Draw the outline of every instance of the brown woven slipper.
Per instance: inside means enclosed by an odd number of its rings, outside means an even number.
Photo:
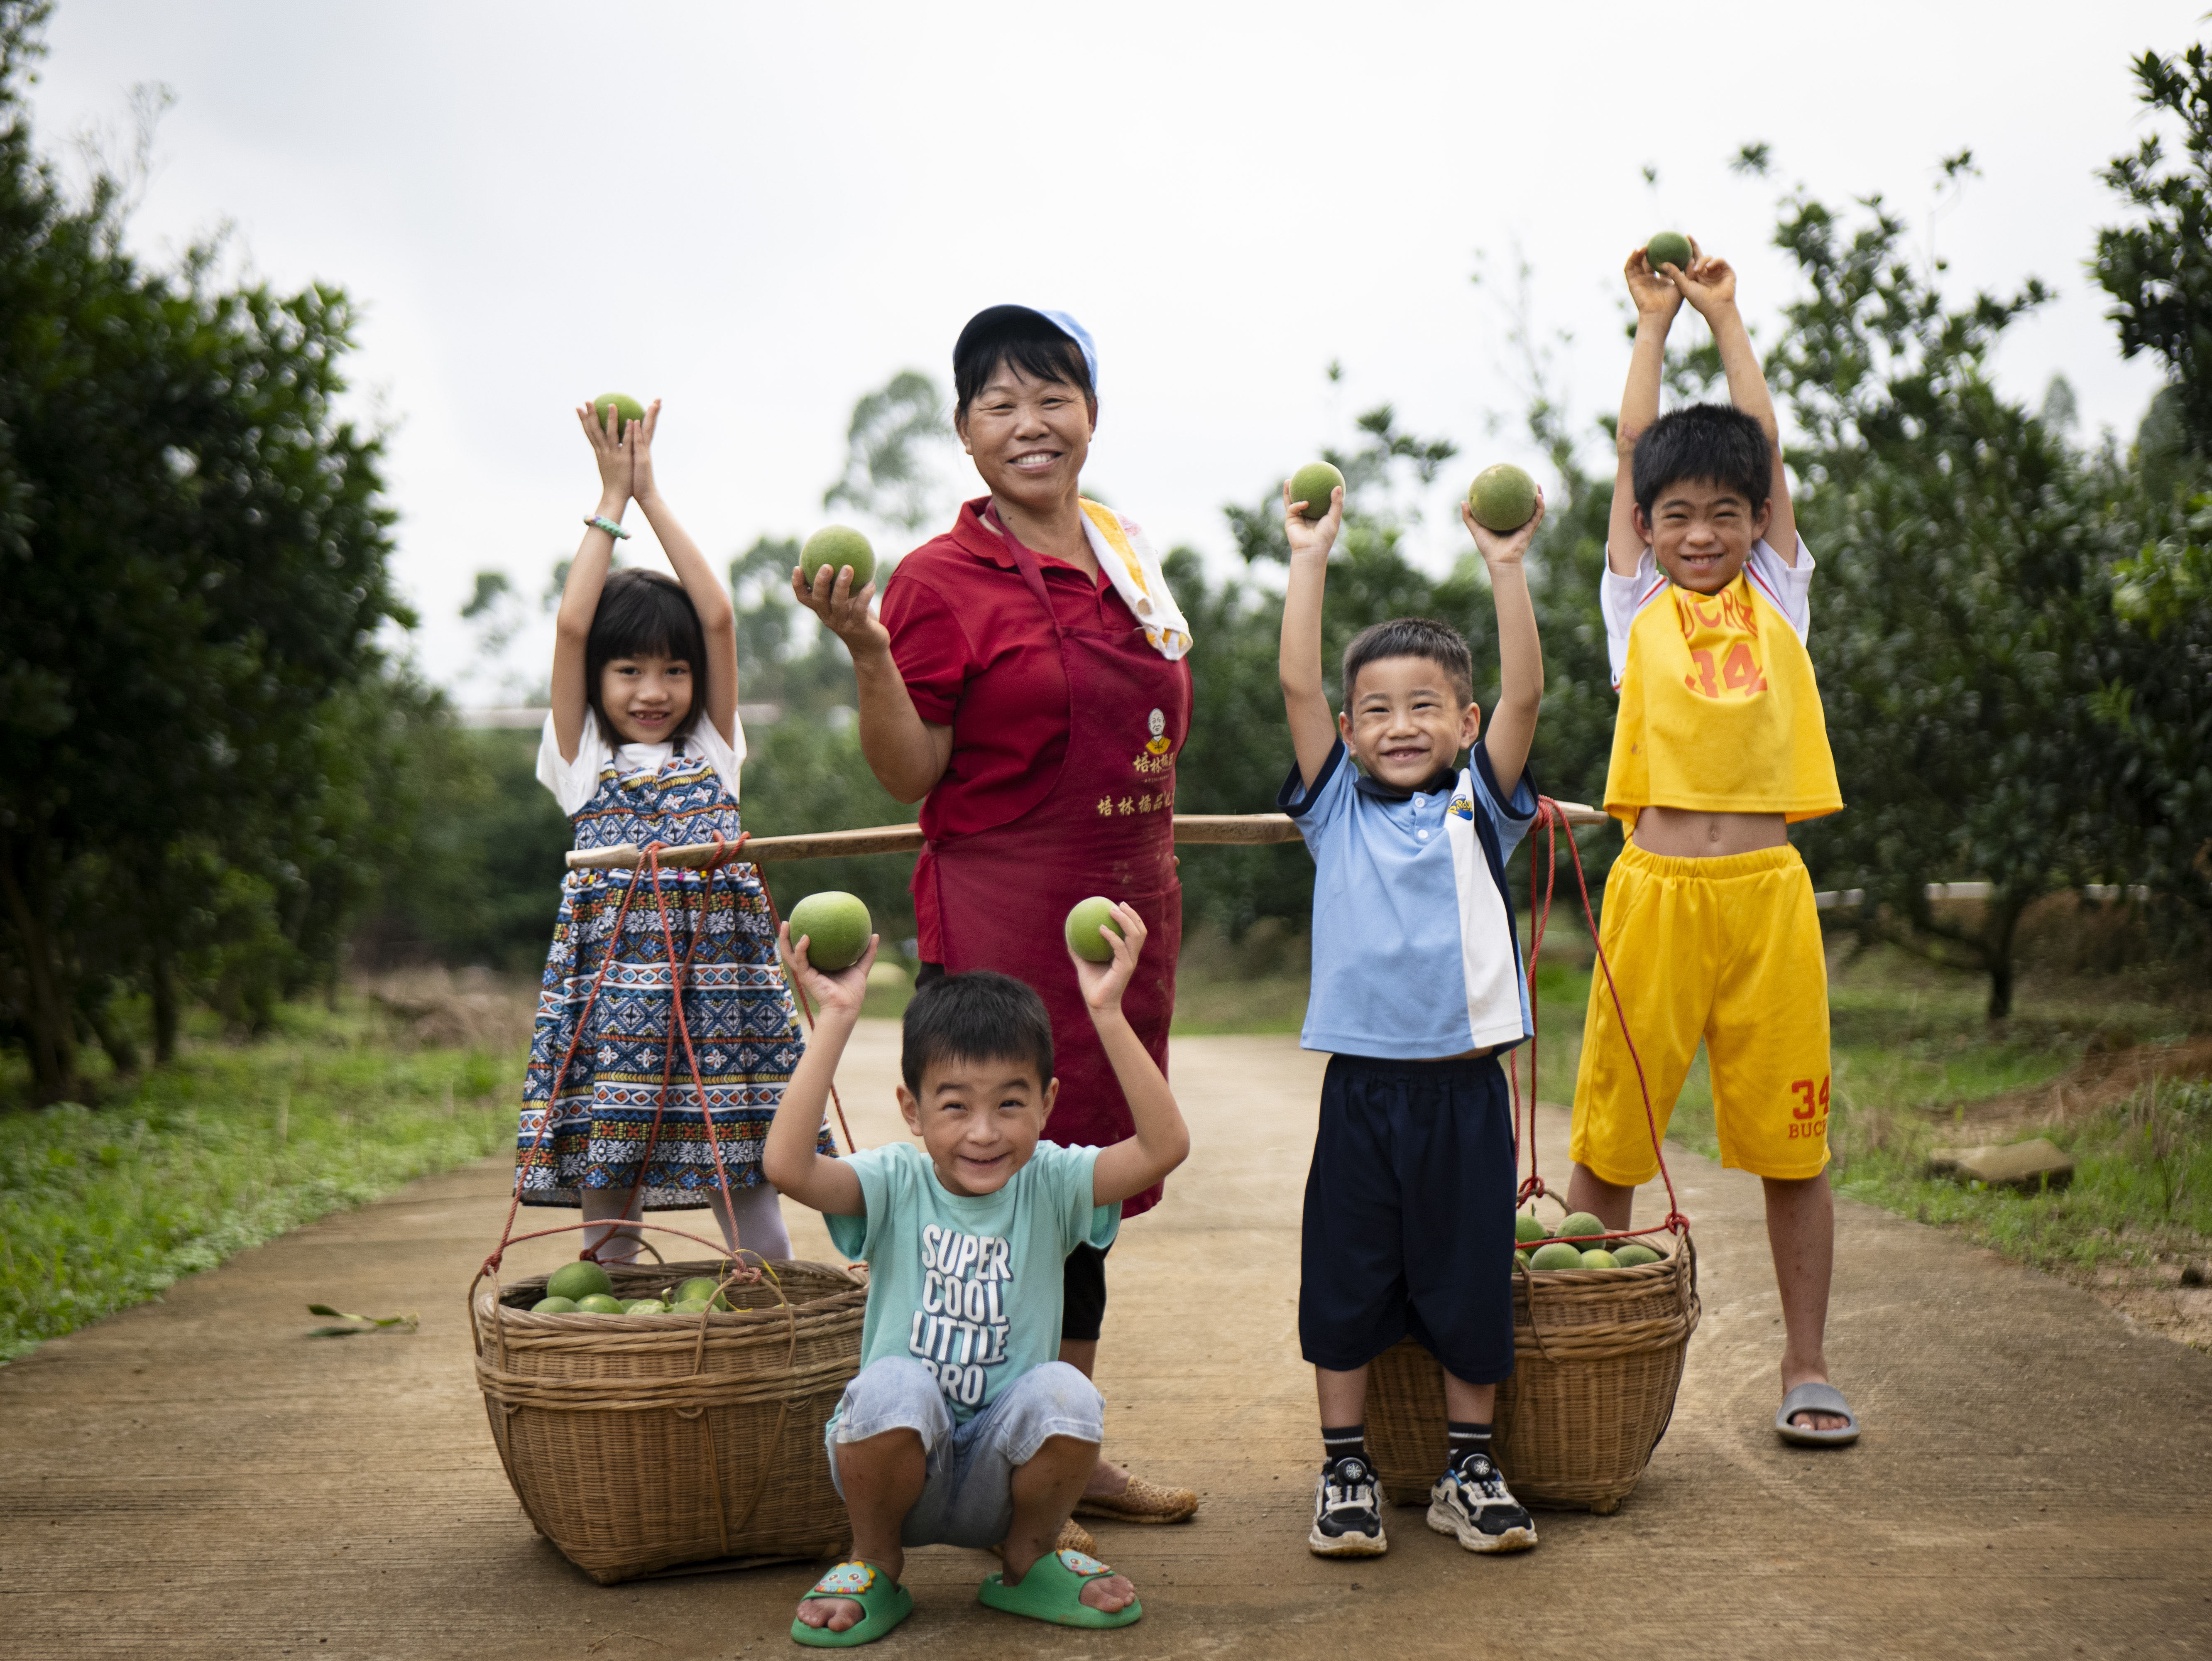
[[[1112,1495],[1085,1495],[1076,1503],[1075,1514],[1146,1524],[1180,1523],[1190,1518],[1199,1507],[1199,1496],[1190,1490],[1160,1487],[1133,1474],[1123,1493]]]
[[[1097,1546],[1095,1537],[1070,1518],[1063,1524],[1055,1543],[1055,1550],[1073,1549],[1089,1555],[1097,1553]],[[987,1548],[995,1555],[1004,1561],[1003,1542]]]

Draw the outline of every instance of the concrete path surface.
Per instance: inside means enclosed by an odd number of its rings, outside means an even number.
[[[1705,1306],[1673,1427],[1638,1491],[1613,1517],[1543,1512],[1534,1553],[1480,1561],[1395,1509],[1386,1559],[1322,1563],[1304,1548],[1317,1451],[1311,1387],[1294,1335],[1297,1220],[1322,1063],[1285,1037],[1178,1039],[1174,1069],[1196,1147],[1162,1208],[1128,1227],[1114,1254],[1099,1379],[1109,1400],[1109,1452],[1206,1496],[1196,1521],[1174,1529],[1100,1525],[1103,1555],[1137,1580],[1147,1617],[1118,1633],[1054,1632],[975,1604],[987,1555],[939,1547],[909,1559],[918,1611],[878,1654],[1270,1657],[2205,1657],[2212,1645],[2212,1359],[2136,1330],[2083,1293],[1867,1207],[1841,1202],[1831,1363],[1867,1425],[1861,1445],[1841,1454],[1784,1449],[1771,1433],[1780,1329],[1755,1179],[1669,1151],[1700,1247]],[[510,1167],[496,1159],[307,1228],[0,1371],[0,1646],[9,1658],[724,1658],[794,1654],[787,1624],[814,1569],[779,1567],[597,1587],[534,1535],[504,1481],[470,1370],[463,1293],[498,1230]],[[903,1133],[890,1104],[896,1028],[869,1023],[840,1076],[864,1143]],[[310,1300],[376,1313],[421,1310],[417,1335],[308,1340]],[[1547,1171],[1564,1176],[1565,1114],[1547,1110],[1540,1141]],[[800,1256],[832,1256],[817,1220],[793,1214]],[[550,1268],[559,1250],[520,1251],[518,1273]]]

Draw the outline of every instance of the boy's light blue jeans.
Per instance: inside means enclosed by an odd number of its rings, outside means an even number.
[[[949,1544],[982,1548],[1004,1542],[1013,1519],[1011,1482],[1014,1470],[1035,1457],[1046,1439],[1060,1435],[1097,1445],[1103,1435],[1103,1398],[1082,1372],[1061,1361],[1047,1362],[1017,1378],[966,1423],[956,1425],[938,1381],[916,1359],[887,1355],[868,1365],[848,1386],[824,1436],[833,1478],[843,1494],[837,1463],[837,1446],[907,1427],[920,1434],[927,1458],[927,1486],[901,1528],[902,1545]]]

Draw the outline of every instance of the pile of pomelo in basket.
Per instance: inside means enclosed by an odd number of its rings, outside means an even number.
[[[866,1283],[859,1275],[833,1265],[774,1260],[755,1275],[725,1262],[607,1266],[583,1260],[508,1286],[480,1285],[472,1297],[477,1377],[504,1468],[531,1522],[568,1557],[603,1585],[707,1561],[816,1557],[843,1549],[850,1525],[830,1477],[821,1428],[858,1366]]]
[[[1527,1504],[1610,1513],[1632,1491],[1671,1417],[1688,1341],[1698,1320],[1695,1255],[1686,1229],[1672,1236],[1670,1250],[1610,1234],[1589,1213],[1569,1215],[1553,1230],[1525,1211],[1517,1214],[1514,1278],[1515,1372],[1498,1390],[1493,1451],[1515,1494]],[[1370,1451],[1386,1492],[1398,1504],[1425,1503],[1443,1459],[1447,1439],[1442,1372],[1428,1352],[1409,1338],[1376,1360],[1370,1376],[1367,1423]]]

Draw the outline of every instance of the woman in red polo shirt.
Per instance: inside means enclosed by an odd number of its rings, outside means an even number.
[[[901,801],[919,801],[926,843],[913,878],[922,977],[990,968],[1035,986],[1052,1013],[1059,1092],[1050,1133],[1062,1145],[1107,1146],[1132,1134],[1132,1120],[1067,965],[1060,924],[1076,901],[1099,893],[1137,907],[1151,938],[1123,1008],[1164,1069],[1182,916],[1172,836],[1176,757],[1188,731],[1190,636],[1148,544],[1136,526],[1079,493],[1097,412],[1095,353],[1087,333],[1066,315],[1000,305],[971,319],[954,348],[955,427],[989,493],[962,505],[952,529],[906,556],[886,586],[879,621],[842,574],[823,569],[810,589],[793,571],[794,591],[848,646],[857,669],[862,749],[884,788]],[[1197,1495],[1145,1482],[1103,1460],[1078,1513],[1166,1523],[1194,1512]],[[1061,1359],[1091,1372],[1105,1301],[1104,1254],[1085,1245],[1067,1262]],[[1159,1201],[1158,1187],[1124,1203],[1125,1218],[1140,1214]]]

